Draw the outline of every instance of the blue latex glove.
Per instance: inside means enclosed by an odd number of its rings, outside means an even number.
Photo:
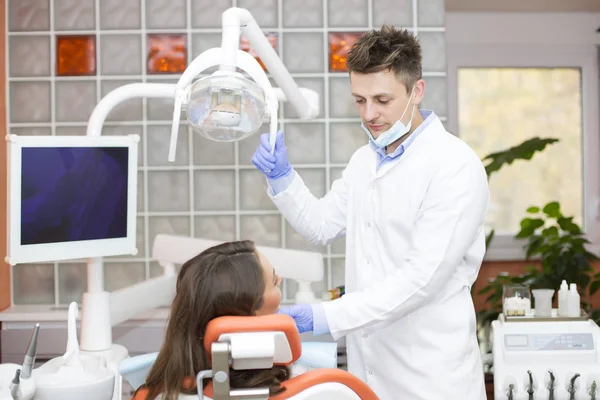
[[[293,318],[295,322],[300,333],[308,332],[313,331],[314,327],[313,320],[313,315],[312,306],[309,304],[301,304],[288,307],[282,308],[277,311],[277,314],[284,314],[289,316]]]
[[[269,178],[274,179],[280,178],[288,175],[293,170],[288,160],[287,151],[284,142],[283,131],[278,131],[277,133],[275,145],[275,150],[273,154],[270,153],[271,147],[268,133],[262,134],[260,138],[260,144],[252,158],[252,162],[256,167],[259,170]]]

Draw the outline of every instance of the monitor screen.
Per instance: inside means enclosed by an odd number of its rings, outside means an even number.
[[[128,220],[128,185],[129,147],[64,147],[22,147],[21,152],[21,245],[30,245],[105,239],[125,238],[127,234]]]

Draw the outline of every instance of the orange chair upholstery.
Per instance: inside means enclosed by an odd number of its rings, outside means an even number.
[[[204,343],[207,353],[211,354],[213,350],[213,344],[221,342],[221,338],[234,334],[242,334],[254,332],[283,332],[288,341],[291,352],[291,359],[284,362],[273,362],[272,365],[289,365],[296,361],[300,358],[302,349],[301,339],[293,319],[286,315],[269,315],[253,317],[223,317],[215,319],[208,325]],[[281,385],[287,390],[269,399],[274,400],[281,400],[288,399],[311,387],[326,383],[338,383],[350,388],[361,400],[375,400],[379,399],[366,383],[355,376],[345,371],[337,369],[316,369],[308,372],[286,381]],[[214,382],[210,382],[203,392],[206,397],[213,398]],[[213,364],[213,374],[215,369]]]

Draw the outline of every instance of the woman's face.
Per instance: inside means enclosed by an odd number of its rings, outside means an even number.
[[[255,313],[258,315],[262,315],[275,314],[278,309],[281,302],[281,293],[280,289],[281,279],[276,273],[272,265],[266,257],[261,253],[257,251],[260,263],[263,270],[266,285],[263,297],[263,306]]]

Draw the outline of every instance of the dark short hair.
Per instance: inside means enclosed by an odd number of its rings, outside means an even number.
[[[367,74],[387,70],[393,71],[406,87],[409,92],[415,83],[422,78],[422,54],[421,47],[416,37],[405,29],[396,28],[388,25],[383,25],[381,29],[368,31],[360,37],[349,52],[347,59],[348,71],[360,74]]]

